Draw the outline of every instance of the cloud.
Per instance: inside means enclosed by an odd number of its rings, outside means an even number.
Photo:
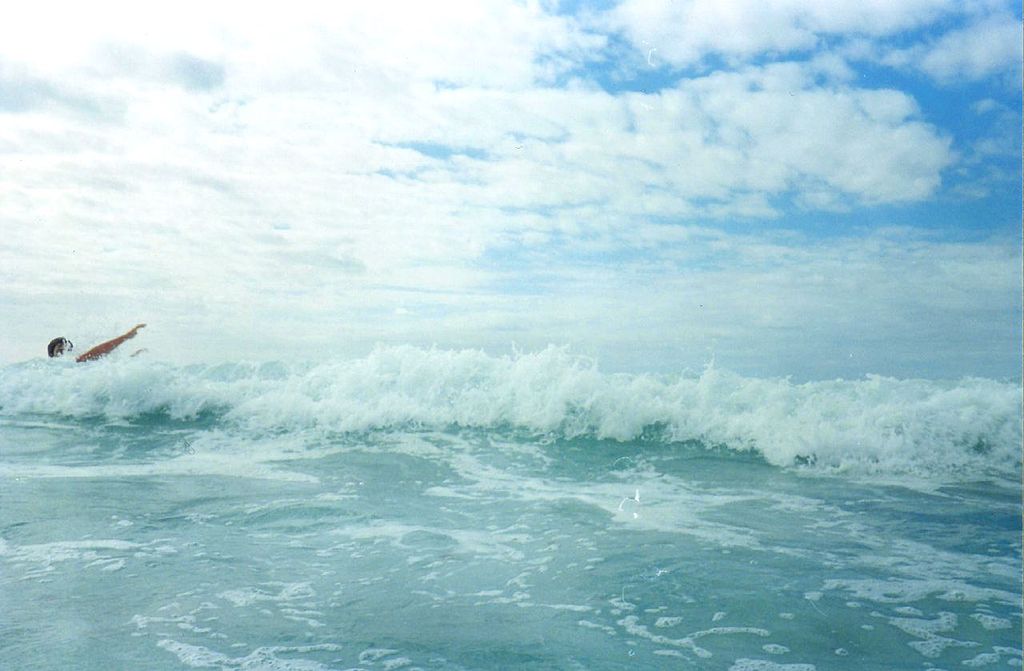
[[[936,39],[904,49],[894,49],[883,55],[880,62],[895,67],[919,70],[943,84],[950,84],[960,81],[973,81],[997,75],[1005,79],[1008,85],[1019,87],[1021,76],[1021,64],[1024,57],[1024,32],[1020,21],[1008,13],[986,17],[965,27],[948,31]]]
[[[712,350],[749,370],[783,372],[801,370],[822,374],[851,367],[814,361],[813,348],[838,352],[850,341],[883,373],[885,337],[906,357],[926,338],[935,352],[954,352],[974,331],[959,321],[991,319],[1018,304],[1003,280],[1018,278],[1011,255],[993,242],[962,245],[904,235],[841,231],[869,207],[873,217],[947,194],[942,178],[966,166],[979,173],[993,164],[984,133],[972,153],[910,91],[886,88],[822,46],[838,35],[889,38],[953,12],[945,2],[814,5],[684,3],[688,22],[680,23],[651,4],[624,3],[606,15],[555,15],[542,3],[345,4],[326,11],[301,3],[285,11],[189,5],[153,15],[108,4],[72,8],[52,33],[41,30],[47,10],[22,5],[0,28],[0,300],[26,330],[0,341],[4,359],[38,355],[34,344],[76,327],[79,341],[108,337],[121,314],[153,324],[147,336],[171,359],[324,355],[341,342],[357,352],[377,341],[491,347],[571,342],[643,368],[645,352],[659,352],[664,365],[700,365]],[[610,85],[593,65],[612,56],[623,35],[643,41],[645,25],[666,31],[656,55],[692,72],[661,73],[651,85]],[[976,109],[987,124],[1006,114],[996,92]],[[999,323],[997,352],[974,367],[1005,361],[1010,327]],[[813,221],[810,234],[796,234],[792,217]],[[938,370],[959,374],[955,353]],[[707,38],[700,26],[731,28]]]
[[[551,21],[529,7],[490,17],[467,44],[507,39],[513,65],[498,80],[490,69],[451,65],[431,48],[413,64],[408,56],[420,50],[389,34],[397,54],[370,43],[386,31],[360,32],[385,14],[358,15],[353,26],[324,33],[300,23],[261,52],[246,46],[216,62],[165,46],[92,49],[93,58],[47,76],[122,106],[118,122],[97,125],[91,117],[55,119],[45,109],[8,116],[0,140],[24,167],[2,211],[17,228],[11,244],[44,256],[53,239],[84,252],[88,262],[71,257],[60,272],[66,280],[112,287],[119,281],[112,262],[135,264],[129,251],[147,245],[187,264],[150,259],[135,270],[153,286],[196,270],[191,280],[208,290],[263,281],[265,294],[292,295],[295,284],[278,260],[291,257],[343,283],[359,268],[362,282],[463,291],[473,275],[454,270],[507,239],[544,239],[547,231],[599,232],[635,218],[654,216],[766,217],[779,214],[777,201],[795,193],[803,207],[832,209],[847,201],[873,203],[921,199],[934,191],[950,158],[948,140],[919,119],[914,101],[900,92],[854,89],[841,62],[784,63],[691,79],[655,94],[613,93],[582,84],[559,88],[543,85],[526,88],[541,52],[579,42],[568,21]],[[301,41],[291,31],[310,31],[306,49],[270,65],[275,55]],[[497,25],[533,20],[539,24],[499,39]],[[457,26],[442,29],[451,49],[460,49]],[[535,35],[535,46],[522,52],[513,43],[523,35]],[[7,279],[29,291],[25,276],[10,269]],[[367,63],[353,75],[347,68],[352,63]],[[458,88],[434,80],[463,82]],[[89,240],[106,241],[98,251]],[[345,23],[336,15],[324,23]]]
[[[819,0],[684,0],[680,2],[661,2],[657,0],[625,0],[601,17],[606,28],[622,32],[635,47],[647,55],[654,48],[657,61],[679,68],[701,66],[709,57],[721,57],[728,61],[744,61],[762,54],[787,54],[812,51],[830,36],[846,34],[883,36],[925,25],[956,7],[950,0],[910,0],[902,2],[875,0],[864,2],[823,2]]]
[[[765,3],[752,0],[685,0],[679,3],[656,0],[625,0],[595,19],[597,26],[623,36],[635,52],[619,68],[630,71],[664,67],[701,72],[724,63],[730,69],[761,60],[790,60],[830,52],[846,54],[849,58],[870,60],[892,68],[920,71],[943,85],[998,77],[1009,87],[1020,88],[1023,37],[1018,8],[1001,0],[958,4],[947,0],[916,0],[904,2],[822,2],[815,0],[773,0]]]
[[[92,60],[87,64],[90,71],[84,75],[103,79],[120,78],[131,78],[137,83],[148,83],[155,87],[172,84],[194,92],[210,91],[223,85],[226,76],[224,64],[183,51],[153,51],[143,46],[126,43],[109,43],[96,47]]]
[[[448,162],[426,160],[412,171],[419,179],[460,185],[466,201],[478,206],[514,208],[579,207],[600,203],[623,216],[650,214],[686,216],[700,214],[760,216],[777,212],[767,202],[797,192],[808,209],[823,203],[829,209],[842,200],[866,203],[915,201],[931,195],[940,184],[942,170],[951,163],[950,140],[922,120],[914,100],[900,91],[855,89],[842,81],[830,81],[833,63],[778,63],[686,80],[655,94],[614,94],[599,90],[540,89],[524,94],[475,90],[443,91],[419,98],[414,105],[430,122],[422,124],[416,119],[380,119],[379,133],[388,144],[422,142],[450,145],[453,151],[471,150],[485,158],[464,157]]]
[[[470,86],[457,88],[422,86],[389,91],[387,96],[353,95],[342,85],[325,85],[312,94],[274,89],[279,73],[245,70],[229,59],[224,81],[212,89],[147,78],[121,93],[121,123],[98,125],[88,119],[56,120],[45,114],[10,115],[0,138],[25,168],[3,210],[10,221],[42,227],[49,235],[70,224],[89,227],[88,235],[119,242],[139,226],[188,259],[210,253],[192,230],[198,221],[210,229],[204,236],[226,243],[212,276],[257,277],[265,267],[244,262],[285,247],[338,249],[341,266],[365,268],[370,282],[383,275],[396,283],[420,264],[467,262],[510,235],[519,240],[544,230],[601,230],[638,217],[762,217],[779,215],[790,196],[803,208],[832,210],[859,203],[916,201],[933,194],[950,159],[949,140],[920,118],[914,99],[899,91],[855,89],[841,63],[825,59],[808,63],[782,63],[690,79],[655,94],[614,93],[587,86],[509,90]],[[138,59],[142,71],[159,71],[160,60]],[[131,83],[120,82],[103,94],[113,96]]]
[[[101,116],[104,106],[98,101],[72,87],[57,84],[35,75],[25,66],[4,61],[0,57],[0,113],[19,114],[36,111],[67,112],[78,114],[95,119]]]

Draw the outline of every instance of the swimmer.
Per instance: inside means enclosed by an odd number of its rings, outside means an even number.
[[[76,358],[76,362],[83,362],[90,361],[104,357],[127,340],[134,338],[139,330],[147,325],[143,323],[137,325],[124,334],[94,347]],[[48,345],[48,355],[52,358],[62,356],[65,352],[73,351],[73,343],[65,338],[59,337],[52,339]],[[145,350],[139,350],[131,356],[135,356]]]

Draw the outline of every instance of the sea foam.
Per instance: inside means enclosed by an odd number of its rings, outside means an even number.
[[[656,440],[669,443],[695,441],[711,447],[758,451],[771,464],[864,473],[956,473],[968,477],[995,473],[1015,478],[1021,467],[1021,385],[979,378],[954,381],[903,380],[871,375],[862,379],[795,383],[786,379],[749,378],[710,366],[697,375],[603,374],[595,361],[559,347],[498,357],[474,350],[439,350],[401,346],[380,348],[363,358],[327,360],[305,365],[253,362],[182,366],[138,360],[107,361],[84,365],[40,360],[0,367],[0,417],[28,421],[27,415],[112,421],[193,421],[198,418],[252,432],[311,430],[326,434],[391,429],[479,428],[529,432],[551,439]]]

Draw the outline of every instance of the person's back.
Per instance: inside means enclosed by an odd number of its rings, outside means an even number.
[[[146,323],[140,323],[124,334],[100,344],[92,348],[76,358],[77,362],[90,361],[104,357],[127,340],[134,338],[140,328],[146,327]],[[55,358],[73,350],[73,343],[65,337],[57,337],[50,341],[47,348],[49,358]]]

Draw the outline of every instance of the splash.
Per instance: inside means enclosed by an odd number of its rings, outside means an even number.
[[[1021,386],[982,378],[947,382],[869,376],[863,379],[794,383],[785,379],[748,378],[711,366],[698,375],[663,376],[602,373],[596,362],[559,347],[506,356],[492,356],[476,350],[438,350],[402,346],[377,349],[364,358],[330,360],[300,366],[277,363],[236,363],[180,367],[132,359],[84,366],[48,361],[29,362],[0,368],[0,413],[6,417],[31,414],[106,421],[208,421],[254,432],[320,431],[327,434],[379,430],[469,428],[523,431],[553,439],[593,438],[626,441],[651,438],[668,443],[698,441],[708,446],[759,451],[770,464],[859,472],[958,473],[967,477],[993,472],[1012,477],[1021,469]]]

